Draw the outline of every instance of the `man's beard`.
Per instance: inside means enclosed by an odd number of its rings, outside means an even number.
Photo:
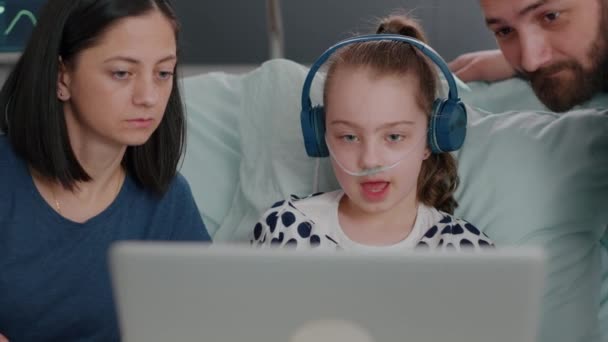
[[[588,54],[591,61],[591,68],[585,69],[579,62],[574,60],[560,61],[531,73],[523,72],[523,77],[529,80],[532,88],[539,99],[546,107],[555,112],[564,112],[591,99],[596,93],[608,89],[608,17],[606,11],[602,8],[602,17],[597,38],[592,45]],[[602,7],[606,5],[602,3]]]

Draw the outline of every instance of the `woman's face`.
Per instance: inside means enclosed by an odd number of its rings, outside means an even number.
[[[143,15],[124,18],[111,25],[102,35],[94,46],[83,50],[72,60],[62,63],[58,81],[58,97],[63,102],[68,132],[72,144],[80,145],[95,142],[118,146],[142,145],[146,142],[162,120],[172,89],[175,66],[177,61],[175,30],[174,24],[159,11],[153,10]]]
[[[326,141],[332,155],[332,163],[336,176],[348,199],[359,210],[369,213],[378,213],[415,205],[417,201],[417,181],[423,160],[429,156],[430,152],[427,147],[427,115],[419,106],[417,100],[418,93],[417,79],[410,76],[394,76],[378,75],[370,69],[362,67],[339,67],[335,72],[328,86],[326,113]],[[364,175],[352,175],[362,170],[374,170],[391,165],[395,166],[380,172]]]

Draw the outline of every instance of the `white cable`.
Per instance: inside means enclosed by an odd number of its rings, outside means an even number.
[[[320,158],[315,158],[315,164],[313,180],[313,193],[315,193],[319,192],[319,187],[320,167]]]

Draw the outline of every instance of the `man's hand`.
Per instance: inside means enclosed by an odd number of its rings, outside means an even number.
[[[4,335],[0,334],[0,342],[9,342],[9,341]]]
[[[479,81],[483,81],[492,82],[506,79],[514,76],[515,72],[500,50],[484,50],[461,55],[448,64],[451,71],[464,82]]]

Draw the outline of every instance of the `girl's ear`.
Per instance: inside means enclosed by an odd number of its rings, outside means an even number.
[[[423,156],[423,160],[425,160],[429,158],[431,154],[431,151],[429,147],[427,147],[429,146],[425,147],[425,150]]]

